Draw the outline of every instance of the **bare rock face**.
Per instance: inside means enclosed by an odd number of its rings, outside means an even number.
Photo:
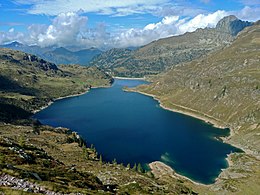
[[[224,17],[224,18],[220,20],[216,26],[216,30],[217,30],[233,35],[231,36],[236,36],[238,33],[246,27],[249,26],[251,26],[253,23],[246,21],[239,20],[236,16],[232,15],[230,16]]]
[[[32,63],[32,62],[36,63],[36,66],[41,69],[45,71],[51,70],[56,71],[58,70],[58,67],[53,63],[51,63],[37,57],[38,56],[28,54],[24,54],[23,60],[28,61]]]

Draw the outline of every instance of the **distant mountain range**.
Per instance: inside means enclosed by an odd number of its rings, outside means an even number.
[[[247,26],[253,25],[251,22],[242,21],[233,16],[227,16],[218,22],[215,28],[198,29],[194,32],[189,32],[179,36],[175,36],[155,41],[136,50],[132,51],[125,49],[112,49],[97,56],[89,64],[104,68],[109,72],[117,76],[140,77],[146,75],[159,73],[175,65],[185,62],[191,61],[212,52],[220,49],[228,45],[234,40],[236,35]]]
[[[179,36],[175,36],[155,41],[140,48],[127,48],[122,49],[114,48],[104,52],[95,48],[86,49],[78,51],[72,51],[63,47],[48,47],[44,48],[34,45],[32,46],[24,45],[18,42],[14,42],[4,45],[0,45],[0,47],[8,48],[34,54],[50,62],[57,64],[75,64],[91,66],[96,66],[104,69],[112,75],[130,77],[142,77],[145,75],[157,74],[170,68],[175,65],[187,62],[199,58],[212,52],[220,49],[230,44],[235,38],[238,33],[246,27],[251,25],[254,23],[239,20],[234,16],[227,16],[218,22],[215,28],[198,29],[193,32],[189,32]]]
[[[94,57],[101,53],[102,53],[102,51],[94,48],[87,49],[76,51],[74,51],[74,52],[62,47],[58,48],[57,48],[52,51],[48,51],[43,54],[42,58],[43,58],[49,61],[53,62],[57,64],[77,64],[86,66],[92,59]]]
[[[99,49],[93,48],[76,51],[71,51],[63,47],[57,47],[59,48],[52,47],[48,47],[42,48],[38,46],[34,45],[30,46],[22,44],[16,41],[9,44],[1,45],[0,46],[0,47],[5,48],[7,48],[33,54],[38,56],[50,62],[57,64],[77,64],[86,66],[92,59],[94,57],[103,52]]]

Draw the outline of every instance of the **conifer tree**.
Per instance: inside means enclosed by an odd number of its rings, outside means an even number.
[[[102,155],[100,155],[99,160],[99,161],[102,166],[103,161],[102,160]]]
[[[138,163],[137,170],[138,172],[143,173],[143,169],[140,163]]]
[[[137,170],[137,166],[136,163],[135,163],[132,169],[135,171]]]

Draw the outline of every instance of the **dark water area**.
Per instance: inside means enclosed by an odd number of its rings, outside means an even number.
[[[144,164],[156,161],[161,161],[170,166],[178,173],[198,182],[206,184],[213,183],[223,168],[227,168],[227,161],[224,159],[232,152],[240,152],[240,150],[230,145],[218,141],[215,137],[225,136],[229,136],[229,129],[219,129],[200,120],[181,114],[162,109],[157,101],[150,97],[136,93],[122,91],[123,86],[133,87],[147,82],[139,80],[124,80],[116,79],[112,87],[92,89],[87,93],[81,96],[68,98],[57,101],[47,108],[34,115],[41,123],[57,127],[60,126],[69,128],[77,132],[90,144],[94,144],[95,147],[105,160],[111,161],[115,158],[118,163],[130,164],[139,163]]]

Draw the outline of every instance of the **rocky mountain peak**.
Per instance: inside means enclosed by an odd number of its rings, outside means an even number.
[[[218,22],[216,26],[216,30],[224,32],[233,35],[231,36],[236,36],[238,33],[246,27],[249,26],[253,25],[252,24],[251,22],[239,20],[236,16],[232,15],[225,17]]]

